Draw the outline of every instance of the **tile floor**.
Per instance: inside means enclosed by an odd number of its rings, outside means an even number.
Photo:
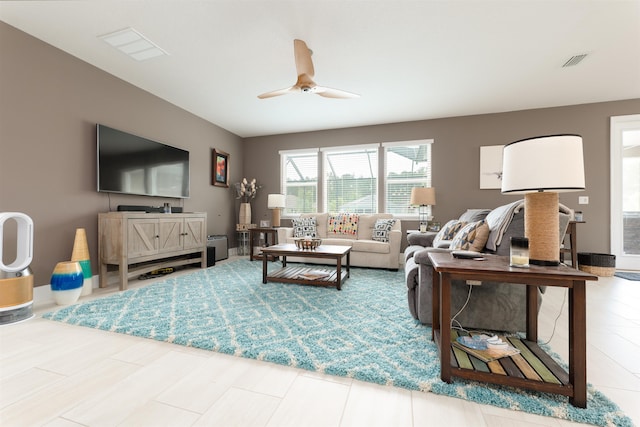
[[[463,400],[323,375],[297,369],[144,339],[48,321],[38,317],[25,322],[0,327],[0,423],[3,427],[24,426],[324,426],[511,426],[522,427],[545,426],[564,427],[580,424],[467,402]],[[588,380],[623,408],[636,425],[640,425],[640,367],[637,362],[640,346],[640,283],[613,277],[588,284]],[[562,305],[565,290],[548,289],[540,314],[540,339],[551,336],[554,319],[561,314],[551,343],[552,348],[566,360],[566,305]],[[39,314],[56,308],[46,290],[37,288],[35,312]],[[117,292],[117,286],[96,290],[89,299]],[[134,281],[131,286],[148,286],[153,281]]]

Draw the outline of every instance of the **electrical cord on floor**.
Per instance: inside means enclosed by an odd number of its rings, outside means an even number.
[[[473,285],[469,285],[469,291],[465,302],[458,312],[451,318],[450,327],[451,329],[455,329],[468,333],[470,332],[464,328],[458,320],[456,319],[466,307],[469,303],[472,291]],[[545,345],[550,343],[554,336],[559,318],[561,317],[567,297],[568,289],[565,289],[562,303],[559,312],[554,321],[554,324],[551,335],[547,341],[540,344]],[[458,324],[454,327],[454,322]]]
[[[465,302],[458,312],[453,316],[452,316],[450,324],[450,329],[454,329],[453,323],[456,322],[458,326],[454,328],[462,331],[469,333],[461,324],[460,322],[456,320],[456,317],[465,309],[468,304],[469,303],[472,291],[473,285],[467,285],[469,286],[469,290],[467,298]]]
[[[543,343],[540,344],[545,345],[549,344],[553,337],[555,333],[557,324],[558,321],[561,316],[567,298],[568,290],[566,287],[564,290],[564,295],[562,303],[558,314],[554,321],[554,324],[551,335],[547,341]]]

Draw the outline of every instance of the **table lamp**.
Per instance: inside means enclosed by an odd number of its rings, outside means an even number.
[[[505,146],[503,150],[503,170],[501,190],[503,194],[525,194],[525,235],[529,240],[529,263],[539,265],[559,265],[560,238],[559,233],[559,192],[579,191],[585,189],[585,183],[582,136],[568,134],[537,137],[516,141]]]
[[[411,193],[410,204],[414,206],[419,206],[420,232],[425,233],[427,230],[427,226],[426,207],[430,205],[436,205],[435,196],[435,189],[431,187],[413,187]]]
[[[280,210],[286,206],[286,196],[282,194],[268,194],[268,208],[272,210],[272,227],[280,227]]]

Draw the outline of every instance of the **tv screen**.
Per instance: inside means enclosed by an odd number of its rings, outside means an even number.
[[[109,192],[139,195],[178,198],[189,198],[189,152],[178,148],[140,137],[99,124],[97,124],[97,188],[99,192]]]

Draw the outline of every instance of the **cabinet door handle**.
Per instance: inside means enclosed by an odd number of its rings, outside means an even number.
[[[160,236],[158,235],[156,235],[155,238],[159,239]]]

